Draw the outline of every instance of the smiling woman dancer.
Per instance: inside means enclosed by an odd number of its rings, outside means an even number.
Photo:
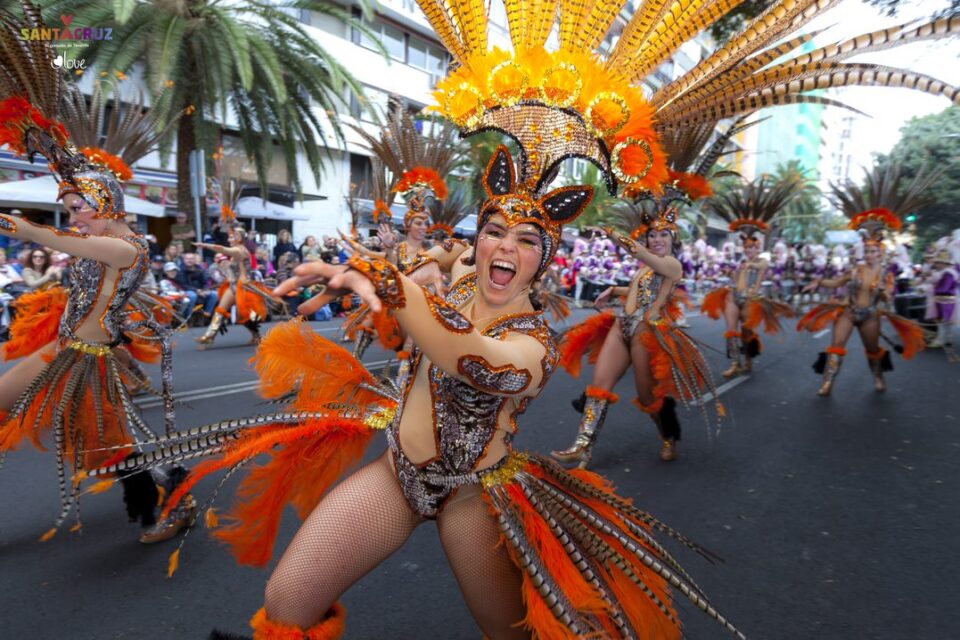
[[[893,275],[884,263],[885,239],[902,228],[901,216],[922,206],[929,201],[930,186],[940,177],[940,171],[920,172],[907,182],[898,165],[892,164],[884,168],[876,166],[866,172],[864,188],[849,182],[843,185],[832,185],[833,194],[845,215],[850,219],[849,227],[862,235],[864,261],[834,279],[818,279],[803,288],[805,293],[815,291],[820,287],[846,287],[846,300],[823,303],[816,306],[797,323],[797,330],[814,333],[832,325],[831,345],[820,355],[812,368],[823,376],[818,396],[830,396],[846,352],[846,345],[855,327],[860,334],[876,391],[880,393],[887,391],[883,373],[893,370],[889,352],[879,345],[882,334],[881,320],[887,318],[903,342],[897,348],[906,360],[925,347],[924,333],[920,325],[888,310],[895,292]]]
[[[702,312],[713,319],[725,318],[727,329],[725,334],[727,355],[732,365],[722,373],[725,378],[752,373],[753,361],[763,351],[758,331],[761,324],[767,334],[777,334],[781,328],[780,319],[794,317],[793,309],[788,305],[764,295],[764,285],[771,273],[769,261],[760,256],[764,238],[774,219],[802,187],[802,182],[790,179],[772,182],[765,176],[714,199],[711,209],[729,222],[729,231],[740,234],[745,258],[731,272],[731,286],[719,288],[707,294],[702,304]]]
[[[471,249],[457,245],[438,262],[451,262],[455,283],[445,300],[421,288],[386,260],[354,255],[346,266],[315,262],[297,267],[297,276],[281,285],[276,293],[322,283],[327,291],[300,306],[305,314],[333,296],[356,292],[374,313],[387,308],[416,346],[396,400],[344,351],[294,322],[274,330],[265,338],[256,359],[266,393],[274,398],[296,393],[291,413],[226,423],[192,431],[139,464],[208,449],[220,458],[200,465],[181,489],[214,471],[234,468],[260,453],[269,453],[272,461],[250,473],[239,493],[245,498],[218,535],[232,544],[241,561],[262,564],[269,559],[282,505],[292,500],[307,517],[266,586],[266,606],[252,620],[256,638],[338,638],[344,630],[345,610],[336,600],[353,584],[401,547],[418,525],[434,519],[444,549],[477,624],[490,639],[597,635],[616,638],[680,638],[669,584],[735,633],[651,533],[660,530],[706,556],[710,555],[613,492],[606,480],[585,470],[567,472],[549,459],[512,450],[518,417],[551,376],[557,361],[556,346],[543,318],[530,303],[530,286],[545,274],[559,245],[561,225],[576,218],[593,197],[591,187],[564,187],[539,195],[529,174],[518,184],[511,154],[502,146],[490,161],[484,183],[489,197],[479,210],[477,239]],[[354,473],[320,499],[339,473],[361,455],[372,428],[386,428],[388,453]]]
[[[568,449],[553,452],[553,456],[564,462],[577,462],[582,469],[590,463],[593,448],[610,406],[620,398],[612,390],[628,368],[633,367],[637,396],[634,403],[641,411],[650,415],[659,432],[662,444],[660,458],[665,461],[675,461],[681,432],[676,413],[676,400],[697,400],[712,383],[708,366],[696,346],[675,323],[682,317],[681,298],[677,286],[682,277],[682,264],[673,256],[679,247],[677,220],[678,216],[677,203],[688,201],[682,192],[667,188],[672,195],[656,200],[656,207],[648,212],[642,225],[630,235],[643,241],[638,242],[614,230],[607,231],[615,240],[639,259],[643,265],[627,287],[609,287],[596,299],[601,308],[611,296],[625,296],[623,311],[618,314],[606,313],[591,318],[570,330],[563,341],[561,362],[574,376],[579,374],[581,357],[588,351],[593,351],[596,364],[592,384],[586,388],[583,415],[576,440]]]
[[[53,536],[73,507],[78,521],[71,530],[79,530],[79,484],[68,485],[66,476],[68,464],[81,478],[86,470],[131,453],[138,433],[148,441],[156,438],[133,404],[125,382],[147,383],[128,356],[146,357],[151,352],[162,352],[165,419],[168,432],[173,430],[169,330],[155,320],[156,310],[135,297],[148,268],[147,241],[127,226],[121,179],[133,175],[125,161],[100,149],[84,148],[82,153],[68,143],[67,131],[56,119],[62,96],[59,78],[54,75],[42,90],[25,88],[0,102],[0,144],[29,159],[38,153],[46,157],[59,183],[57,198],[63,201],[73,230],[66,232],[15,217],[0,214],[0,234],[50,247],[72,256],[66,290],[61,296],[49,291],[26,295],[6,356],[23,358],[0,378],[0,413],[10,412],[0,419],[0,452],[16,449],[27,438],[40,449],[43,430],[53,432],[62,510],[43,540]],[[189,520],[189,498],[176,520],[157,524],[154,515],[159,492],[147,476],[126,478],[123,490],[129,516],[145,526],[174,526],[177,531]],[[25,44],[21,64],[36,64],[40,77],[48,67],[49,48]],[[18,23],[15,17],[3,14],[4,29]],[[145,532],[143,542],[154,542],[159,529]],[[27,3],[28,22],[40,18]],[[37,104],[26,100],[30,94]]]

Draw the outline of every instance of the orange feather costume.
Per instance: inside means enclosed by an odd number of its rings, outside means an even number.
[[[501,526],[502,544],[523,574],[523,592],[526,608],[525,626],[541,639],[577,636],[617,637],[634,634],[650,638],[681,638],[681,633],[670,590],[671,585],[726,625],[671,555],[653,537],[654,532],[664,533],[711,560],[713,556],[619,496],[603,478],[587,471],[567,472],[550,459],[514,452],[489,469],[477,472],[485,500]],[[270,561],[281,517],[288,504],[305,518],[334,483],[362,457],[375,432],[394,420],[398,401],[344,349],[313,332],[304,322],[290,321],[269,331],[252,361],[261,377],[261,393],[268,398],[290,401],[283,413],[201,427],[155,443],[158,450],[89,473],[90,477],[121,471],[139,470],[204,454],[214,456],[199,465],[167,502],[168,511],[196,482],[216,472],[230,472],[259,456],[266,455],[241,483],[236,506],[222,518],[208,517],[209,522],[225,521],[213,534],[230,546],[239,563],[262,566]],[[556,612],[556,601],[569,602],[562,617]],[[171,571],[179,565],[179,548],[170,561]]]

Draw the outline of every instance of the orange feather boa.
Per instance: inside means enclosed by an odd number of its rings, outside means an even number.
[[[575,377],[579,377],[581,369],[581,360],[585,354],[589,354],[588,362],[593,365],[598,358],[601,347],[616,318],[612,312],[605,312],[591,317],[576,325],[566,332],[559,346],[560,354],[560,365]]]
[[[60,286],[29,292],[18,298],[15,303],[17,314],[10,327],[10,339],[4,346],[4,359],[8,361],[29,355],[58,339],[60,319],[66,308],[68,297],[68,291]]]

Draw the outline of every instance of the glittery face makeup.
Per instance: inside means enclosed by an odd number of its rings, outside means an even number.
[[[478,289],[488,303],[495,306],[508,304],[528,288],[538,272],[543,252],[541,229],[525,222],[510,227],[503,215],[495,214],[489,218],[478,234],[475,253]]]
[[[673,236],[671,232],[667,230],[651,230],[646,234],[648,248],[651,252],[660,257],[668,255],[671,251],[673,243]]]
[[[92,235],[104,235],[110,219],[97,217],[97,212],[86,199],[75,193],[68,193],[63,196],[63,203],[69,214],[70,226],[82,233]]]

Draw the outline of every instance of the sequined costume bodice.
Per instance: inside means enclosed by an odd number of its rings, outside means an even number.
[[[423,254],[423,251],[418,251],[410,252],[407,248],[406,242],[400,242],[397,246],[397,267],[400,272],[405,274],[409,272],[413,266],[419,262]]]
[[[864,266],[858,266],[853,272],[847,285],[848,295],[848,304],[853,315],[854,324],[858,326],[866,320],[876,315],[882,289],[883,277],[882,273],[872,282],[865,281],[865,270]],[[860,296],[865,287],[869,293],[869,301],[864,307],[859,304]]]
[[[664,276],[652,270],[648,270],[638,276],[639,280],[637,286],[637,290],[635,300],[636,308],[631,315],[643,317],[650,309],[656,301],[660,293],[660,290],[664,280]]]
[[[73,258],[71,262],[68,277],[69,300],[60,322],[60,335],[62,339],[75,340],[77,331],[97,305],[105,283],[107,268],[104,263],[88,258]],[[123,321],[122,311],[141,284],[149,269],[147,240],[140,236],[133,235],[120,238],[136,246],[137,256],[129,267],[121,268],[107,306],[100,320],[100,325],[107,334],[111,343],[115,343],[120,340]]]
[[[224,274],[225,280],[232,285],[236,285],[244,273],[248,273],[251,265],[251,259],[248,251],[240,261],[234,258],[222,261],[219,265],[220,271]]]
[[[859,306],[857,303],[860,298],[861,292],[866,286],[869,290],[870,301],[867,306],[871,308],[875,307],[879,301],[881,289],[882,278],[882,274],[872,282],[865,282],[865,268],[861,266],[854,269],[851,278],[848,283],[849,301],[852,306]]]
[[[435,517],[456,487],[477,481],[475,471],[500,427],[499,417],[509,403],[515,406],[509,416],[511,427],[516,430],[516,419],[525,409],[530,397],[520,400],[495,393],[520,393],[530,382],[529,373],[511,368],[493,369],[478,361],[470,376],[476,383],[471,385],[449,374],[438,366],[428,361],[427,377],[432,408],[436,453],[430,460],[415,464],[407,458],[399,444],[399,427],[404,405],[420,367],[424,362],[422,354],[415,348],[408,377],[402,381],[404,391],[397,418],[387,431],[388,442],[392,451],[399,481],[411,508],[424,517]],[[554,371],[558,358],[557,347],[540,312],[506,316],[483,330],[483,335],[502,340],[510,333],[520,333],[533,336],[547,349],[542,363],[543,371],[541,387]],[[472,367],[469,357],[461,361],[461,367]],[[462,316],[453,313],[451,318],[458,317],[467,322]],[[507,433],[507,445],[513,434]]]

